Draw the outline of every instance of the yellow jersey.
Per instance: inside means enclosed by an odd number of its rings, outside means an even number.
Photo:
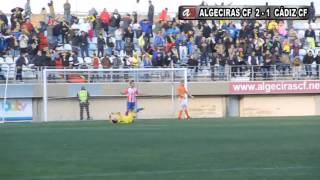
[[[118,122],[122,124],[128,124],[133,123],[134,120],[136,115],[134,112],[129,112],[128,115],[126,115],[120,114],[119,116],[119,120]]]

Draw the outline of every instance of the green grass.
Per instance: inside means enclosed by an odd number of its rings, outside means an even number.
[[[64,180],[152,180],[178,180],[182,179],[191,180],[291,180],[320,180],[320,117],[295,117],[293,118],[257,118],[223,119],[199,119],[188,121],[168,120],[150,121],[144,120],[131,125],[115,125],[100,121],[88,122],[42,123],[26,123],[18,124],[14,123],[0,124],[0,180],[45,180],[49,179]]]

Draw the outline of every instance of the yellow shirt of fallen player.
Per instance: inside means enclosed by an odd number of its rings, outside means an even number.
[[[129,124],[133,123],[136,117],[136,112],[132,111],[131,111],[126,115],[119,112],[111,113],[109,117],[110,121],[110,122],[114,123],[123,124]]]

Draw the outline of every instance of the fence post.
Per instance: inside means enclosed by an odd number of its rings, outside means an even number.
[[[250,65],[251,75],[251,80],[254,80],[254,76],[253,65]]]
[[[316,71],[317,69],[318,79],[320,79],[320,72],[319,74],[320,68],[319,70],[320,66],[319,68],[320,63],[319,65],[318,63],[316,69],[317,67]]]
[[[274,76],[274,80],[277,80],[277,74],[276,65],[273,65]]]
[[[89,69],[88,70],[88,83],[92,82],[91,81],[91,77],[90,74],[91,76]]]

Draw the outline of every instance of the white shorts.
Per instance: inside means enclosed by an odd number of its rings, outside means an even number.
[[[188,106],[188,102],[186,98],[182,99],[180,99],[180,106],[183,108],[187,108]]]

